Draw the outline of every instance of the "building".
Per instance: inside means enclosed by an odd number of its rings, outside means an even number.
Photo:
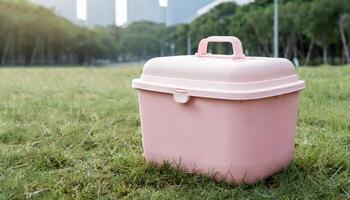
[[[124,6],[127,8],[127,12],[124,24],[130,24],[137,21],[151,21],[157,23],[162,23],[166,24],[170,26],[183,23],[188,23],[196,14],[197,10],[210,3],[216,0],[116,0],[120,2],[119,4]],[[117,25],[123,24],[122,22]]]
[[[166,18],[165,14],[166,8],[159,5],[159,0],[127,0],[127,24],[138,21],[151,21],[157,23],[165,23]]]
[[[149,21],[157,23],[163,23],[169,26],[178,24],[187,23],[210,10],[221,3],[234,0],[30,0],[53,10],[58,14],[76,24],[92,27],[95,26],[104,26],[111,25],[124,26],[137,21]],[[253,1],[254,0],[235,0],[239,4],[241,4]]]
[[[90,27],[97,26],[102,26],[115,25],[116,23],[116,7],[115,0],[102,0],[104,1],[98,0],[87,0],[86,5],[87,10],[86,11],[86,20],[85,24]]]
[[[201,8],[215,1],[216,0],[190,0],[192,1],[186,0],[168,0],[167,9],[167,16],[166,23],[169,27],[170,26],[183,23],[189,23],[191,19],[195,16],[197,11]]]
[[[98,0],[32,0],[33,2],[41,5],[47,8],[51,9],[57,14],[63,17],[76,24],[81,25],[92,27],[95,26],[100,26],[115,25],[116,15],[116,9],[115,0],[102,0],[104,1]],[[79,4],[82,4],[78,7],[78,6]]]

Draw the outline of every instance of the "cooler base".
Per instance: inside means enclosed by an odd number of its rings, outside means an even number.
[[[163,93],[139,90],[139,101],[141,117],[141,123],[144,153],[147,161],[154,163],[161,164],[165,161],[186,171],[198,173],[213,177],[219,181],[223,180],[235,184],[245,183],[252,184],[273,174],[287,166],[293,158],[294,142],[296,130],[298,99],[298,92],[263,99],[239,101],[214,99],[194,97],[186,104],[175,103],[172,95]]]

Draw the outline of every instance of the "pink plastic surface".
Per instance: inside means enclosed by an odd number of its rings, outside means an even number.
[[[200,173],[212,176],[216,179],[236,183],[254,183],[270,175],[287,166],[293,157],[294,143],[296,127],[299,91],[304,90],[305,82],[299,79],[291,62],[286,59],[279,58],[245,57],[240,40],[234,37],[215,37],[204,38],[200,43],[197,55],[191,56],[180,56],[157,58],[152,59],[145,64],[141,78],[133,80],[133,87],[138,89],[143,143],[145,157],[148,161],[160,164],[166,161],[187,171]],[[213,55],[207,53],[207,46],[209,42],[231,42],[234,51],[234,55]]]
[[[193,97],[185,104],[176,103],[173,99],[173,95],[169,94],[149,91],[139,90],[139,98],[144,154],[148,161],[160,164],[167,160],[174,166],[180,166],[183,170],[200,173],[233,183],[253,183],[266,177],[287,166],[292,159],[293,155],[298,103],[298,92],[267,98],[255,100],[235,101]]]
[[[142,89],[174,94],[177,90],[186,91],[179,96],[174,98],[181,101],[192,96],[232,100],[243,100],[264,98],[292,92],[299,91],[305,88],[305,82],[299,79],[295,72],[294,66],[289,60],[282,58],[250,57],[245,57],[241,43],[238,38],[229,36],[212,36],[204,39],[200,42],[197,55],[165,57],[155,58],[148,61],[143,68],[143,72],[140,78],[133,80],[133,88]],[[233,45],[234,55],[213,55],[207,53],[207,46],[209,42],[229,42]]]

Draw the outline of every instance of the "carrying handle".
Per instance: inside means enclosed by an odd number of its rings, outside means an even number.
[[[231,54],[232,59],[244,59],[245,57],[242,46],[241,41],[237,38],[233,36],[212,36],[201,40],[199,44],[197,56],[202,57],[209,57],[214,55],[212,55],[207,53],[208,43],[211,42],[227,42],[232,44],[233,52],[232,56]]]

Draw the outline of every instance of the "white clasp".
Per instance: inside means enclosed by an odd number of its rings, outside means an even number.
[[[183,89],[176,89],[174,93],[173,98],[175,102],[184,104],[186,103],[190,100],[190,96],[188,95],[188,91]]]

